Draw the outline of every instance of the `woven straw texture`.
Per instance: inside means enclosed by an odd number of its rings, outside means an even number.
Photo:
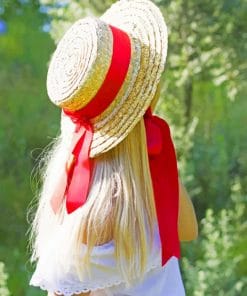
[[[112,5],[100,19],[88,18],[77,21],[66,33],[60,42],[53,56],[48,70],[47,83],[48,94],[53,103],[59,106],[73,111],[84,107],[94,97],[104,80],[110,65],[112,52],[112,36],[108,24],[121,29],[129,35],[131,42],[131,60],[126,78],[117,96],[104,112],[91,120],[93,124],[94,132],[93,140],[90,152],[90,157],[94,157],[116,146],[125,138],[144,114],[153,99],[163,71],[167,52],[167,29],[162,15],[158,8],[149,0],[121,0]]]

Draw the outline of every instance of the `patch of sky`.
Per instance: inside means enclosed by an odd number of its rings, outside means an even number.
[[[0,19],[0,35],[2,35],[6,33],[7,31],[7,23],[4,21]]]

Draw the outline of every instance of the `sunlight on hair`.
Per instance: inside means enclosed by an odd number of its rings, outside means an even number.
[[[116,260],[121,272],[128,283],[143,275],[145,271],[148,255],[150,251],[153,230],[156,219],[152,185],[146,143],[146,136],[143,118],[122,142],[114,148],[94,159],[94,168],[87,202],[80,208],[71,214],[67,214],[64,201],[59,212],[55,216],[50,205],[50,199],[54,185],[57,181],[57,175],[64,167],[69,155],[70,131],[72,124],[63,120],[61,136],[54,145],[53,151],[49,153],[49,158],[47,168],[44,174],[43,188],[40,194],[38,209],[32,225],[31,235],[33,250],[32,261],[36,260],[43,254],[49,251],[49,243],[55,239],[57,246],[56,255],[61,274],[67,271],[73,265],[79,277],[83,279],[83,272],[90,271],[90,255],[93,247],[114,239]],[[82,257],[82,242],[87,244],[86,251]]]

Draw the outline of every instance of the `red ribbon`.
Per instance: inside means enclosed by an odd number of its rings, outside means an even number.
[[[180,247],[178,235],[178,206],[179,198],[178,175],[176,155],[168,124],[162,119],[156,116],[152,115],[150,108],[149,108],[144,116],[146,131],[149,160],[150,170],[152,178],[158,224],[162,248],[162,263],[165,264],[170,257],[174,256],[178,258],[180,257]]]
[[[72,162],[68,168],[68,175],[66,193],[66,204],[67,212],[70,214],[85,203],[87,198],[91,176],[92,166],[92,161],[89,156],[90,150],[91,145],[93,137],[93,129],[91,124],[82,116],[78,118],[78,113],[75,115],[66,111],[63,112],[68,116],[69,116],[76,125],[75,133],[79,134],[80,137],[73,149],[72,154],[73,155]]]

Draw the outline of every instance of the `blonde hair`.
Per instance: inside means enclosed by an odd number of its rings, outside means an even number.
[[[156,219],[153,192],[148,159],[145,128],[143,119],[139,122],[126,138],[116,147],[94,159],[94,166],[88,199],[84,206],[69,215],[66,213],[65,202],[57,215],[52,212],[49,201],[59,172],[63,169],[69,156],[70,130],[69,123],[62,119],[62,132],[53,149],[48,155],[47,167],[44,173],[43,187],[40,194],[38,208],[32,224],[31,234],[33,254],[31,259],[35,261],[48,251],[48,245],[52,240],[56,240],[57,248],[56,254],[62,271],[66,271],[73,263],[81,279],[83,271],[90,263],[90,256],[92,249],[108,236],[109,229],[106,225],[112,225],[112,239],[114,240],[116,261],[123,276],[128,283],[143,275],[146,267],[147,259],[150,249],[153,230]],[[79,256],[82,240],[86,232],[86,238],[87,250],[83,259]]]

